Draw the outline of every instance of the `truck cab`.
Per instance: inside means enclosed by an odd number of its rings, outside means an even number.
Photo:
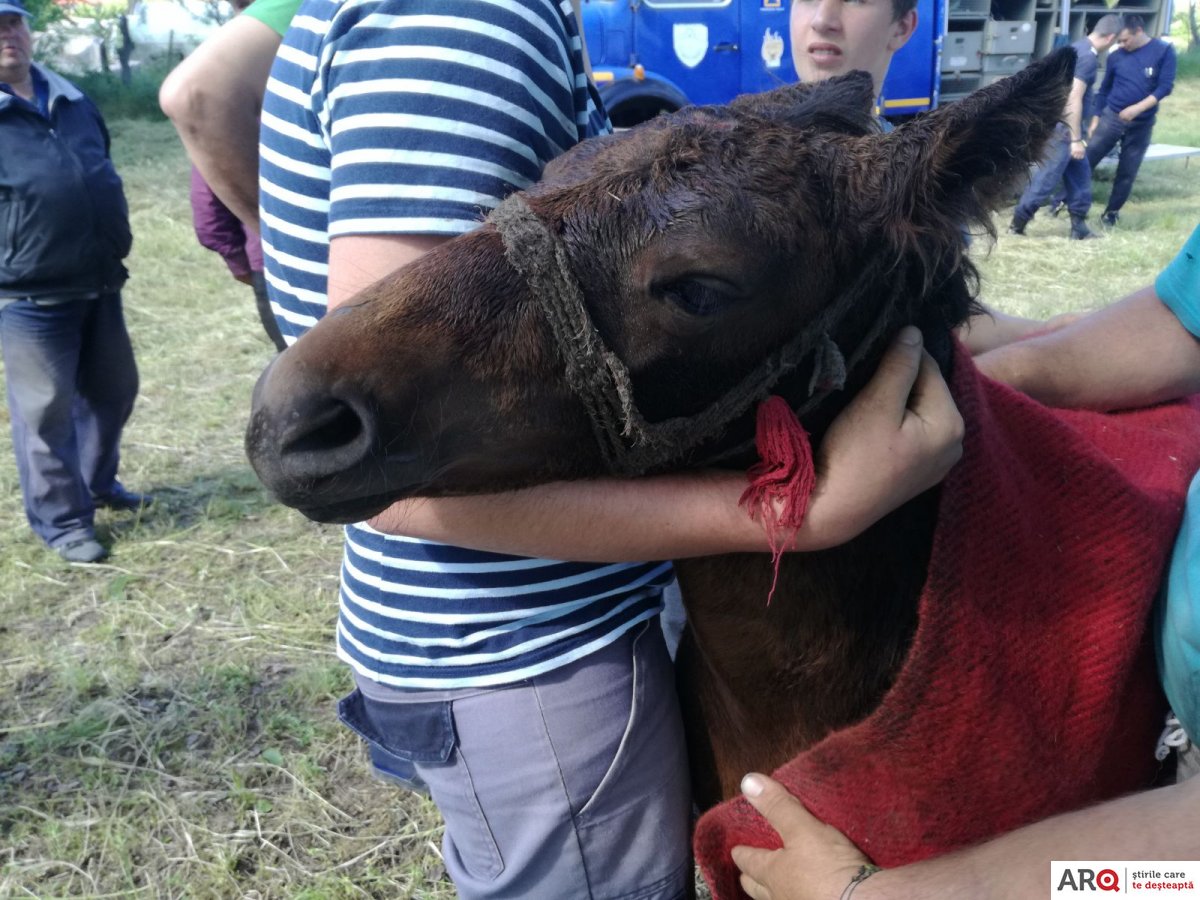
[[[673,111],[686,105],[726,103],[739,94],[766,90],[798,80],[791,56],[789,28],[789,0],[582,0],[583,28],[597,86],[616,127],[629,127],[665,111]],[[885,81],[880,110],[885,115],[903,116],[932,108],[937,100],[941,36],[945,30],[943,0],[918,0],[918,27],[911,40],[896,54]]]

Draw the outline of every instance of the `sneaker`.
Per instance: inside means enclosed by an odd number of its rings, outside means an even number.
[[[1019,215],[1014,215],[1008,227],[1008,233],[1016,235],[1024,236],[1026,227],[1030,220]]]
[[[1119,218],[1119,214],[1114,211],[1105,211],[1101,218],[1101,223],[1104,227],[1111,228],[1115,227]]]
[[[105,508],[118,511],[133,512],[138,512],[153,504],[155,498],[150,494],[140,494],[121,488],[107,496],[94,498],[93,502],[96,507]]]
[[[1065,209],[1065,201],[1063,200],[1052,201],[1048,209],[1049,216],[1056,217]]]
[[[105,547],[93,538],[87,538],[74,541],[55,548],[62,559],[71,563],[94,563],[104,560],[109,554]]]

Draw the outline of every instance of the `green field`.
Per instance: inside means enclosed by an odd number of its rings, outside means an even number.
[[[218,258],[197,246],[190,230],[186,161],[169,124],[113,121],[114,152],[127,184],[136,238],[125,304],[142,374],[141,396],[126,435],[123,477],[132,489],[153,491],[160,501],[141,517],[101,514],[102,537],[115,545],[111,561],[98,567],[68,566],[38,544],[25,524],[9,444],[7,410],[0,406],[0,866],[0,897],[450,897],[438,851],[441,830],[433,807],[371,780],[358,741],[335,722],[334,703],[350,681],[331,651],[341,530],[314,525],[269,500],[246,465],[241,445],[250,389],[272,351],[257,322],[249,289],[230,280]],[[1147,163],[1118,229],[1097,242],[1068,242],[1066,221],[1038,216],[1025,239],[1003,234],[1008,212],[997,214],[999,241],[975,240],[986,302],[1005,311],[1037,316],[1103,305],[1150,281],[1200,219],[1200,164]],[[1164,104],[1155,140],[1200,147],[1200,80],[1191,79]],[[1107,196],[1108,182],[1097,184],[1098,204]]]

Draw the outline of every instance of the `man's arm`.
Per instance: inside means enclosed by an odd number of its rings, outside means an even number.
[[[1071,142],[1070,150],[1072,158],[1082,160],[1086,154],[1086,149],[1083,130],[1083,99],[1087,90],[1087,83],[1079,78],[1074,78],[1065,110],[1065,117]]]
[[[1002,347],[978,357],[974,360],[983,373],[1010,385],[1050,406],[1110,410],[1149,405],[1200,391],[1200,343],[1158,297],[1153,287],[1147,287],[1104,309],[1091,314],[1055,332]]]
[[[1172,45],[1168,44],[1160,63],[1160,72],[1157,85],[1153,94],[1156,98],[1160,102],[1173,91],[1177,70],[1177,54],[1175,49]]]
[[[1112,88],[1119,57],[1124,51],[1117,50],[1110,53],[1105,69],[1105,73],[1094,99],[1093,113],[1089,127],[1089,136],[1093,133],[1098,125],[1102,113],[1107,107],[1109,94]]]
[[[1016,316],[985,307],[983,312],[972,316],[956,330],[956,335],[972,355],[976,356],[1013,342],[1021,340],[1030,335],[1059,327],[1075,318],[1074,314],[1067,314],[1045,321]]]
[[[416,259],[429,250],[450,238],[439,235],[405,234],[366,234],[337,237],[330,242],[327,305],[329,310],[336,309],[362,290]]]
[[[258,149],[259,119],[267,78],[282,37],[277,32],[259,20],[241,14],[224,25],[179,64],[164,81],[159,97],[163,112],[173,121],[191,160],[218,197],[244,224],[258,231]]]
[[[406,501],[392,506],[371,523],[382,531],[499,552],[582,561],[610,562],[683,557],[728,552],[762,552],[768,547],[764,532],[738,503],[747,485],[745,473],[711,470],[639,479],[610,479],[550,484],[526,490],[477,497]],[[906,328],[885,356],[875,377],[832,425],[816,454],[818,481],[804,522],[790,550],[817,550],[844,543],[907,500],[940,482],[960,456],[963,422],[932,359],[921,350],[919,332]]]
[[[1158,98],[1153,94],[1149,94],[1139,102],[1129,105],[1120,111],[1119,116],[1123,121],[1132,121],[1140,115],[1150,109],[1158,105]]]
[[[922,900],[965,897],[981,900],[1044,896],[1050,891],[1050,861],[1066,859],[1196,859],[1200,854],[1200,829],[1196,829],[1200,797],[1200,777],[1176,785],[1142,793],[1036,823],[967,850],[915,864],[876,872],[854,888],[853,900]],[[745,847],[733,848],[733,859],[742,871],[742,886],[754,900],[830,900],[841,895],[866,858],[841,833],[817,820],[778,783],[762,775],[752,775],[743,780],[743,794],[782,836],[784,848],[774,851]]]

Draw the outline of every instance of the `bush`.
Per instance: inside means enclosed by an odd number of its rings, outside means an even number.
[[[123,118],[131,119],[160,120],[165,119],[158,102],[158,94],[161,84],[172,67],[170,63],[164,61],[150,63],[133,68],[129,85],[123,84],[117,72],[106,73],[100,72],[69,76],[71,81],[75,84],[96,104],[107,121]]]
[[[1178,67],[1177,78],[1195,79],[1200,78],[1200,48],[1194,48],[1186,52],[1178,55]]]

